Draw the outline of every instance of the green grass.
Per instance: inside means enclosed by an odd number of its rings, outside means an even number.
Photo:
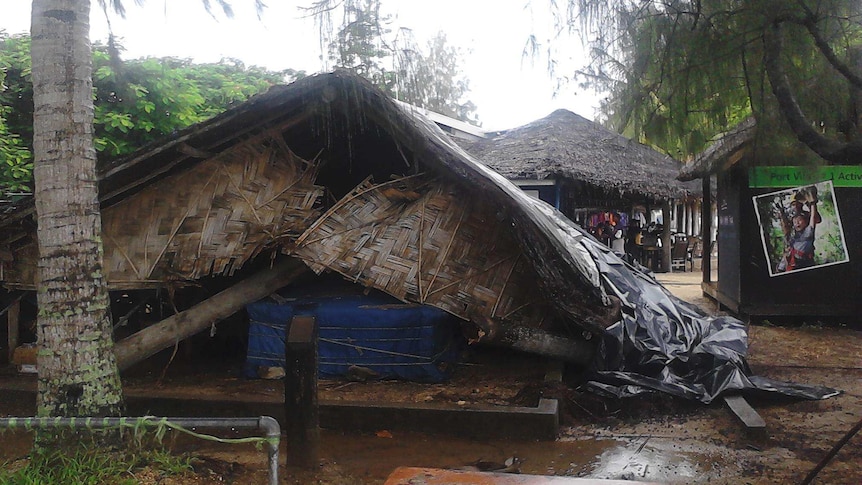
[[[24,466],[13,469],[7,464],[0,468],[0,485],[66,485],[70,484],[93,485],[133,485],[137,483],[134,473],[148,466],[161,476],[181,475],[193,471],[191,457],[173,455],[168,451],[156,449],[134,449],[118,451],[106,451],[83,446],[75,450],[64,453],[53,451],[35,451]]]

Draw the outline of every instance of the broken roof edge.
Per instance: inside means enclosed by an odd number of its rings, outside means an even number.
[[[439,125],[443,125],[452,129],[460,131],[479,139],[488,137],[488,133],[481,128],[460,120],[398,100],[394,98],[395,104],[409,112],[414,111],[419,113]]]
[[[102,164],[100,172],[100,200],[105,203],[107,190],[113,200],[122,200],[133,195],[139,188],[155,183],[170,170],[178,170],[183,166],[198,163],[203,159],[182,149],[183,142],[199,150],[222,150],[268,127],[269,119],[282,116],[298,118],[298,123],[307,122],[304,114],[313,113],[321,106],[339,106],[322,116],[361,117],[375,120],[376,125],[426,166],[468,190],[484,192],[499,208],[497,218],[510,224],[519,246],[535,270],[541,285],[546,288],[553,305],[573,319],[594,329],[604,328],[609,323],[595,324],[609,310],[610,300],[600,282],[596,264],[579,245],[579,235],[568,235],[559,229],[567,224],[535,208],[533,200],[512,183],[465,152],[436,124],[415,110],[405,110],[363,78],[344,70],[308,77],[286,86],[278,86],[204,122],[188,127],[157,143],[148,144],[130,155]],[[583,304],[603,308],[590,308],[590,315],[580,315],[573,311],[575,298]],[[13,215],[23,219],[33,214],[31,209]],[[0,220],[0,226],[8,226],[10,213]]]
[[[702,178],[727,168],[723,162],[731,158],[736,153],[746,148],[754,139],[757,124],[754,116],[750,116],[729,130],[716,136],[708,147],[696,156],[692,162],[682,167],[677,179],[684,182]]]
[[[549,240],[566,262],[578,271],[568,276],[575,276],[580,280],[582,285],[592,287],[592,294],[598,299],[597,303],[607,307],[611,306],[611,302],[603,287],[597,265],[581,241],[587,235],[576,232],[562,219],[563,215],[544,202],[534,199],[505,177],[471,155],[447,135],[431,120],[415,110],[399,106],[402,111],[412,120],[418,129],[424,131],[429,135],[427,139],[450,156],[440,157],[441,162],[448,168],[468,181],[477,183],[500,194],[501,200],[514,202],[509,209],[513,209],[513,224],[521,246],[525,253],[532,256],[533,263],[541,265],[543,259],[538,254],[530,235],[526,234],[521,226],[529,224],[540,234]]]

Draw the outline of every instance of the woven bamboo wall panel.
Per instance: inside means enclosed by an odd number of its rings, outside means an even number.
[[[333,270],[366,286],[377,288],[405,301],[429,304],[465,319],[481,316],[515,321],[521,324],[536,326],[548,317],[549,307],[538,293],[535,274],[520,253],[520,249],[506,228],[497,219],[493,207],[468,193],[421,176],[414,176],[374,186],[368,179],[335,205],[299,238],[293,254],[303,259],[315,271]]]
[[[261,143],[241,145],[197,165],[191,170],[166,179],[103,211],[102,215],[105,246],[105,266],[109,283],[185,278],[194,279],[213,274],[229,275],[266,247],[274,247],[299,236],[321,213],[314,206],[324,189],[314,185],[317,167],[293,154],[284,144],[274,138]]]

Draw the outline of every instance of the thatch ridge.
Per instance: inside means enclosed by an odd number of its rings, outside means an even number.
[[[700,188],[695,184],[684,184],[676,180],[681,163],[651,148],[609,130],[568,110],[560,109],[545,117],[486,140],[479,140],[465,147],[469,153],[509,179],[542,180],[551,177],[581,181],[624,196],[633,196],[656,200],[671,198],[682,198],[690,194],[699,194]]]

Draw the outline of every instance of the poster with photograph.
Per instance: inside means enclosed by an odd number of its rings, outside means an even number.
[[[777,276],[847,262],[849,258],[842,225],[831,180],[818,183],[774,192],[753,197],[754,206],[760,228],[761,236],[770,276]]]

